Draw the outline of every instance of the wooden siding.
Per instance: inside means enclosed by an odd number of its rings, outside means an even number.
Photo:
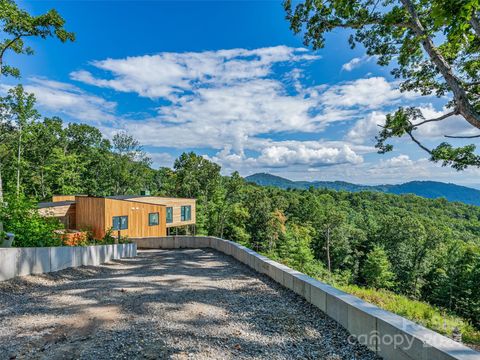
[[[53,195],[52,198],[52,202],[70,201],[75,201],[76,195]]]
[[[166,214],[166,208],[164,205],[152,204],[134,201],[110,199],[106,198],[105,201],[105,231],[113,226],[113,216],[128,216],[128,229],[124,230],[121,230],[121,235],[133,238],[166,236],[166,228],[165,224]],[[149,226],[149,213],[159,213],[159,225]],[[118,230],[114,230],[114,237],[118,234]]]
[[[76,221],[78,230],[85,230],[92,231],[93,236],[97,239],[101,239],[105,234],[106,227],[105,222],[105,198],[77,196],[75,199],[76,203]]]
[[[66,204],[68,205],[46,207],[38,209],[39,215],[46,217],[53,217],[58,219],[62,222],[66,229],[76,229],[76,204]]]
[[[173,222],[165,224],[168,227],[174,227],[178,226],[191,225],[196,223],[196,199],[180,198],[175,198],[157,197],[151,196],[153,197],[133,197],[128,200],[137,202],[146,203],[159,204],[164,205],[167,207],[173,207]],[[181,221],[181,206],[188,206],[189,204],[191,207],[191,220],[187,221]],[[162,219],[166,220],[166,214]]]

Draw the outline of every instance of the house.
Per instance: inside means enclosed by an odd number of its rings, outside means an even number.
[[[157,237],[169,235],[178,228],[183,228],[191,232],[195,232],[196,214],[196,199],[159,197],[146,195],[136,196],[131,195],[123,196],[98,197],[79,195],[66,196],[54,196],[51,202],[42,203],[38,205],[39,213],[44,216],[57,218],[64,224],[66,229],[87,230],[92,232],[93,236],[97,239],[103,238],[107,231],[112,228],[114,236],[120,235],[135,238]]]

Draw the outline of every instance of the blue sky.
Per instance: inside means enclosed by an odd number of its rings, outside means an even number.
[[[222,165],[225,174],[237,169],[243,175],[265,171],[293,179],[312,180],[341,180],[359,183],[396,183],[416,179],[430,179],[478,186],[478,169],[461,173],[429,163],[425,154],[406,139],[399,139],[393,153],[379,156],[373,147],[375,135],[386,114],[401,105],[415,104],[421,106],[426,116],[440,115],[446,99],[427,98],[398,92],[398,82],[389,75],[389,69],[380,67],[359,48],[352,50],[347,45],[347,32],[338,31],[329,35],[325,49],[314,52],[304,47],[301,38],[290,31],[280,1],[213,2],[119,1],[20,2],[20,6],[37,15],[55,7],[67,21],[66,28],[76,33],[77,41],[66,45],[54,40],[34,40],[30,43],[37,53],[33,56],[9,56],[6,60],[22,68],[22,83],[37,96],[39,108],[44,115],[57,115],[70,122],[83,122],[99,127],[107,137],[123,129],[135,136],[144,146],[157,166],[170,166],[182,151],[192,150]],[[434,124],[420,133],[424,142],[431,145],[440,143],[444,133],[469,134],[472,130],[459,119],[454,119],[440,127]],[[3,89],[15,82],[8,80]]]

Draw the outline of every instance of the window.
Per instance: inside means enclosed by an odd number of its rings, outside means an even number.
[[[154,226],[159,225],[159,213],[157,212],[155,213],[149,213],[149,226]]]
[[[168,223],[172,223],[173,221],[173,208],[171,207],[167,207],[166,210],[166,222]]]
[[[113,223],[112,229],[115,230],[124,230],[128,229],[128,216],[114,216],[112,219],[112,225]]]
[[[181,221],[187,221],[191,220],[191,206],[181,206]]]

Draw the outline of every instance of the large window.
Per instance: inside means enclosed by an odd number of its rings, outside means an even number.
[[[157,212],[155,213],[149,213],[149,226],[154,226],[159,225],[159,213]]]
[[[112,219],[112,225],[113,223],[112,229],[115,230],[124,230],[128,229],[128,216],[114,216]]]
[[[172,223],[173,221],[173,208],[171,207],[167,207],[166,210],[166,222],[168,223]]]
[[[191,206],[181,206],[181,221],[187,221],[191,220]]]

